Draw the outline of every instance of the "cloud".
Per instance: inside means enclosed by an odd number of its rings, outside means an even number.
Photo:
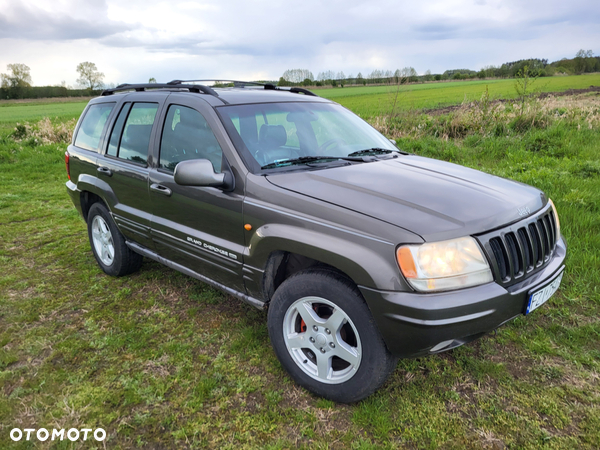
[[[106,82],[143,81],[151,76],[162,79],[220,76],[248,78],[257,73],[262,78],[278,79],[287,68],[307,68],[315,74],[327,70],[369,74],[373,69],[393,70],[407,66],[415,67],[421,73],[428,69],[438,73],[450,68],[465,67],[477,70],[483,66],[532,57],[555,59],[573,56],[580,47],[600,52],[600,11],[595,0],[529,0],[433,0],[426,2],[399,0],[330,0],[326,2],[315,0],[287,3],[264,0],[183,0],[52,0],[0,0],[0,65],[16,62],[28,63],[37,83],[67,81],[71,83],[72,66],[81,61],[94,61],[107,76]],[[70,72],[61,72],[61,67],[69,67]]]
[[[58,40],[98,39],[128,30],[133,30],[139,26],[107,19],[107,10],[105,1],[93,1],[85,4],[85,11],[74,4],[71,12],[63,11],[49,11],[33,4],[16,3],[18,2],[0,4],[0,38],[34,40]]]

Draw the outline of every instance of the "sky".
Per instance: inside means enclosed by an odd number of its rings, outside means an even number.
[[[206,1],[108,0],[0,0],[0,73],[7,73],[6,64],[22,63],[30,67],[33,85],[77,85],[77,63],[92,61],[105,76],[104,83],[146,83],[151,76],[163,83],[175,79],[204,79],[278,80],[286,69],[308,69],[316,76],[323,71],[344,72],[346,76],[361,74],[365,77],[374,70],[397,70],[410,65],[420,74],[462,68],[478,70],[485,66],[529,58],[546,58],[550,61],[573,57],[579,49],[592,50],[596,56],[600,54],[600,2],[596,0],[432,0],[428,1],[344,0],[280,2],[276,0],[210,0]]]

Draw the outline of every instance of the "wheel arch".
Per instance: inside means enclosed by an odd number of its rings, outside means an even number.
[[[256,231],[250,243],[251,254],[249,260],[250,265],[262,268],[262,293],[266,302],[270,301],[277,287],[286,279],[298,271],[311,267],[317,267],[338,273],[350,280],[357,286],[376,287],[380,286],[397,287],[400,282],[399,272],[394,263],[394,247],[381,241],[375,244],[358,240],[352,241],[340,236],[326,235],[314,230],[281,224],[271,224]]]
[[[287,279],[296,273],[309,268],[319,269],[320,270],[334,272],[343,277],[356,284],[352,278],[347,273],[335,266],[311,257],[300,254],[287,251],[275,250],[268,257],[262,280],[262,288],[265,300],[269,302],[277,288]]]
[[[87,222],[89,210],[94,203],[101,202],[111,211],[111,206],[117,203],[116,197],[109,185],[105,182],[95,177],[87,175],[81,175],[78,180],[77,184],[77,188],[80,192],[80,198],[81,210],[84,220]]]

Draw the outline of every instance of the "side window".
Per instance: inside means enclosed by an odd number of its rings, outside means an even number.
[[[216,173],[220,173],[223,155],[222,150],[206,120],[199,112],[191,108],[177,105],[171,105],[168,110],[162,134],[159,163],[159,167],[172,172],[179,162],[191,159],[208,159],[212,163]]]
[[[147,163],[148,150],[152,128],[156,115],[158,104],[154,103],[126,103],[123,107],[112,130],[107,153],[109,155],[143,164]]]
[[[120,142],[125,121],[128,115],[131,108],[131,103],[125,103],[122,108],[116,121],[111,134],[107,154],[109,155],[117,157]]]
[[[104,103],[102,104],[96,104],[89,107],[84,117],[81,125],[77,133],[74,145],[81,148],[98,152],[101,136],[109,115],[116,103]]]

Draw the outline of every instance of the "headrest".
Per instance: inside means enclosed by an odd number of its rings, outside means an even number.
[[[283,125],[271,125],[263,124],[260,129],[259,136],[259,145],[263,147],[270,148],[274,148],[282,146],[286,144],[287,140],[287,133]]]

